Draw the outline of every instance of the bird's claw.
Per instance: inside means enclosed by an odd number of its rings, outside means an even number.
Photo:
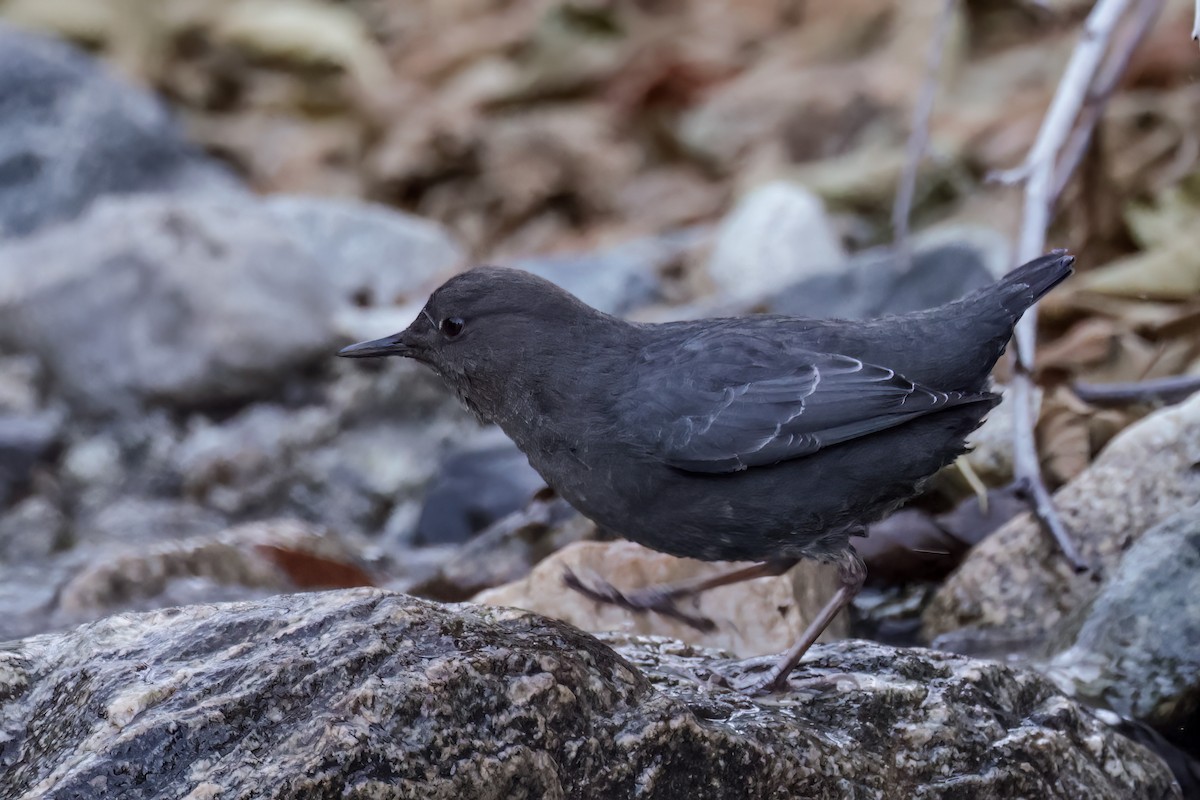
[[[762,697],[770,695],[785,693],[795,694],[799,691],[809,690],[818,693],[839,689],[844,681],[849,681],[858,689],[859,683],[856,677],[845,672],[835,675],[818,675],[793,681],[790,673],[771,674],[764,680],[757,681],[741,687],[736,687],[738,691],[750,697]]]
[[[742,693],[750,697],[762,697],[785,692],[790,689],[788,678],[785,674],[770,679],[754,683],[746,687],[739,689]]]
[[[638,613],[650,611],[678,620],[699,631],[707,633],[716,629],[716,624],[706,616],[690,614],[679,608],[671,594],[652,587],[626,593],[618,589],[608,582],[601,581],[595,586],[586,585],[571,569],[564,571],[563,581],[566,586],[596,602],[613,605]]]

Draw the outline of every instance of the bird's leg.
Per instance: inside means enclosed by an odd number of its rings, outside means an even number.
[[[653,611],[681,621],[703,632],[715,629],[715,623],[706,617],[688,614],[677,607],[676,601],[688,597],[695,596],[711,589],[757,578],[781,575],[798,562],[794,558],[759,563],[711,576],[658,586],[653,586],[624,593],[605,581],[594,587],[587,586],[570,569],[564,573],[563,580],[567,586],[598,602],[616,605],[634,612]]]
[[[790,674],[811,646],[841,610],[851,602],[862,586],[866,576],[866,566],[851,546],[844,553],[839,563],[839,577],[841,586],[793,646],[781,656],[764,681],[749,692],[753,694],[760,695],[781,691],[787,688]]]

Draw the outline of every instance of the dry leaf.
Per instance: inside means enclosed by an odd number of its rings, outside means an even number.
[[[259,544],[254,546],[255,551],[280,568],[297,588],[304,590],[349,588],[376,585],[371,576],[357,564],[302,550],[273,544]]]
[[[347,8],[313,0],[242,0],[221,15],[216,32],[218,38],[245,51],[253,57],[292,64],[303,67],[338,68],[356,75],[366,84],[379,83],[390,79],[391,71],[378,45],[371,36],[362,19]]]
[[[10,0],[3,4],[2,13],[7,20],[18,25],[55,33],[80,43],[99,44],[107,42],[118,25],[115,10],[108,4],[94,0]]]
[[[1072,374],[1089,365],[1109,362],[1113,357],[1118,346],[1118,333],[1116,324],[1110,319],[1092,318],[1076,324],[1063,336],[1054,341],[1039,348],[1036,363],[1040,370],[1057,369]]]
[[[1091,461],[1092,451],[1087,408],[1065,390],[1059,389],[1044,401],[1038,427],[1038,436],[1041,460],[1048,479],[1053,485],[1061,485],[1085,470]]]
[[[1188,228],[1173,232],[1166,245],[1148,252],[1116,260],[1100,268],[1079,276],[1077,289],[1134,298],[1165,300],[1193,300],[1200,291],[1200,242]]]

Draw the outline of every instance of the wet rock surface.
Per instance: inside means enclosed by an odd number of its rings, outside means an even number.
[[[218,794],[318,798],[698,797],[799,796],[816,798],[921,797],[1178,798],[1163,762],[1105,726],[1033,673],[955,656],[851,642],[817,649],[793,680],[794,692],[759,702],[682,676],[715,667],[732,676],[754,668],[659,639],[609,639],[616,650],[568,626],[514,610],[443,606],[376,590],[350,590],[113,617],[69,632],[26,639],[0,648],[0,783],[6,796],[159,798]]]

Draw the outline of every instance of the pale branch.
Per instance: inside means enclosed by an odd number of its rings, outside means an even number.
[[[1077,382],[1071,388],[1079,398],[1090,404],[1109,407],[1116,407],[1142,403],[1149,403],[1170,405],[1180,402],[1200,390],[1200,375],[1180,375],[1140,381],[1100,384]]]
[[[903,170],[897,189],[893,207],[892,219],[894,251],[902,268],[907,267],[910,261],[908,242],[912,209],[920,167],[925,155],[928,142],[930,124],[939,83],[939,75],[947,38],[954,16],[958,0],[945,0],[931,40],[925,66],[925,75],[914,107]]]
[[[1024,181],[1024,205],[1016,255],[1018,265],[1042,255],[1053,212],[1056,168],[1061,150],[1073,130],[1109,47],[1114,32],[1131,0],[1098,0],[1085,21],[1080,39],[1064,72],[1030,153],[1020,167],[1004,176],[1009,182]],[[1076,571],[1086,571],[1089,567],[1080,555],[1056,510],[1042,476],[1036,441],[1035,427],[1037,418],[1032,375],[1036,336],[1037,310],[1035,305],[1027,311],[1015,329],[1015,367],[1011,390],[1014,413],[1014,471],[1017,484],[1027,494],[1033,512],[1041,524],[1054,538],[1065,557]]]
[[[1019,172],[1025,182],[1025,201],[1016,257],[1017,263],[1024,263],[1042,254],[1051,220],[1052,208],[1051,188],[1059,153],[1074,126],[1102,62],[1116,26],[1129,5],[1130,0],[1099,0],[1085,21],[1080,40],[1065,70],[1035,142]],[[1025,328],[1026,334],[1017,336],[1018,358],[1030,365],[1032,355],[1033,333],[1036,329],[1035,315],[1027,313],[1017,329]]]
[[[1089,90],[1079,119],[1059,159],[1051,199],[1052,204],[1056,203],[1076,170],[1088,148],[1104,107],[1116,89],[1130,62],[1135,51],[1151,30],[1164,7],[1164,0],[1142,0],[1133,11],[1134,18],[1131,23],[1123,27]]]
[[[1192,39],[1196,41],[1200,41],[1200,0],[1196,0],[1194,15],[1194,21],[1192,33]]]

